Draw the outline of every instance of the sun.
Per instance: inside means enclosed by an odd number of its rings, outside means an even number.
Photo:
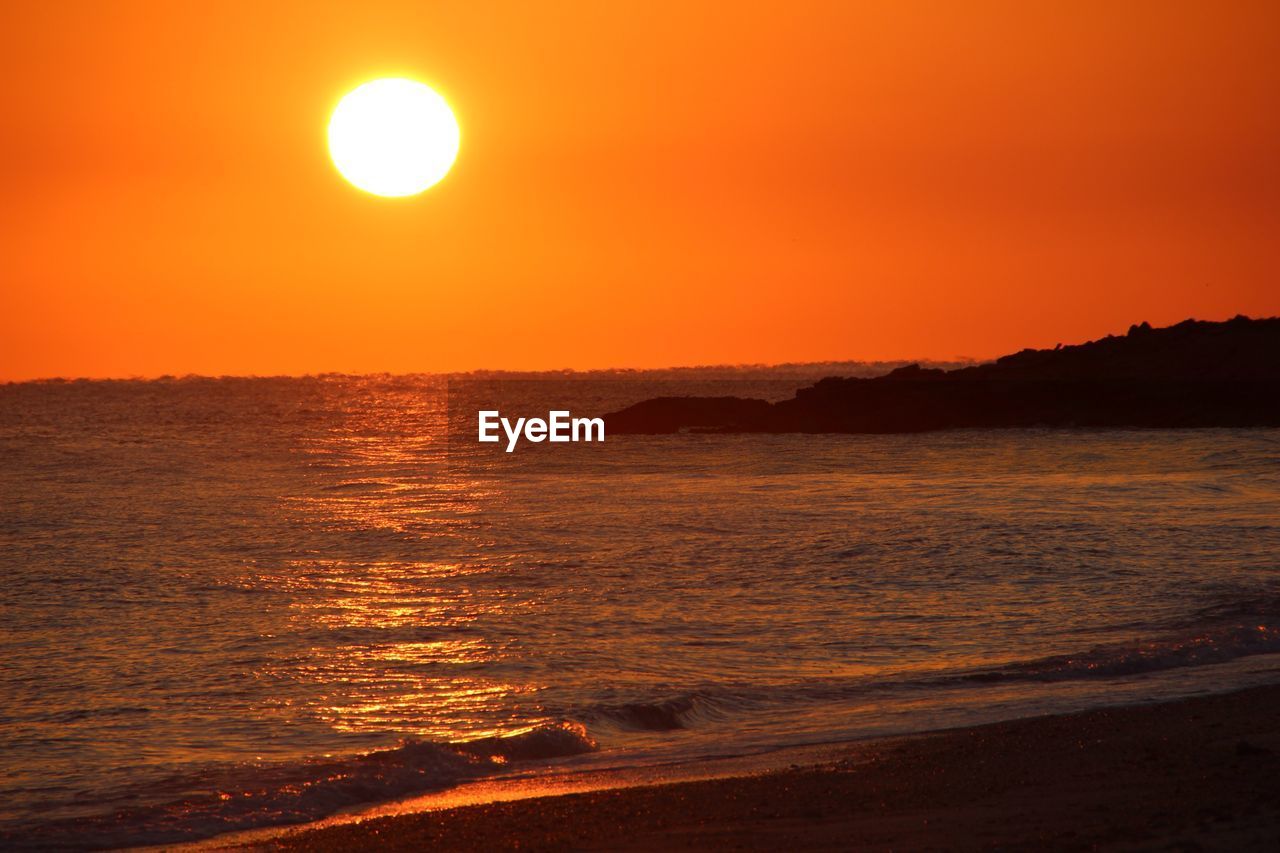
[[[450,171],[459,150],[460,131],[456,120],[445,99],[424,83],[402,78],[383,78],[363,84],[344,96],[333,111],[328,127],[328,144],[333,163],[342,176],[358,188],[380,196],[401,197],[417,194],[440,181]]]

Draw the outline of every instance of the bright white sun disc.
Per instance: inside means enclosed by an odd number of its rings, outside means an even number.
[[[460,134],[456,119],[444,99],[425,84],[402,78],[384,78],[361,85],[343,97],[332,114],[328,128],[328,143],[333,163],[343,177],[360,189],[382,196],[399,197],[416,194],[439,182],[449,171],[458,154]]]

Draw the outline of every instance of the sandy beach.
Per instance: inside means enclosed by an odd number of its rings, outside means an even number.
[[[745,777],[665,784],[469,806],[288,833],[256,848],[283,850],[419,849],[476,850],[868,849],[872,850],[1081,849],[1275,850],[1280,841],[1280,686],[1265,686],[1222,695],[1021,720],[905,738],[848,744],[846,757],[831,763]]]

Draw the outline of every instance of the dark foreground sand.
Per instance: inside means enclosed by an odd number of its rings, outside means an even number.
[[[385,818],[295,833],[261,845],[261,849],[539,850],[836,849],[902,850],[1033,849],[1280,850],[1280,686],[1269,686],[1213,697],[1015,721],[912,738],[849,745],[847,760],[758,776],[687,782],[530,799]]]

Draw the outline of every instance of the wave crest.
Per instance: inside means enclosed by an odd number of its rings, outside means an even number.
[[[1127,646],[1101,646],[1079,654],[1054,656],[1012,664],[997,669],[967,674],[962,679],[976,681],[1033,680],[1048,682],[1088,678],[1112,678],[1178,668],[1222,663],[1252,655],[1280,652],[1280,627],[1264,624],[1234,626],[1209,630],[1192,636]]]
[[[586,711],[584,715],[590,722],[603,724],[634,731],[670,731],[690,728],[694,723],[719,719],[725,716],[724,702],[705,693],[690,693],[654,701],[596,705]]]
[[[346,757],[260,765],[221,765],[164,781],[165,790],[196,792],[163,805],[140,808],[124,806],[110,814],[14,827],[0,833],[0,845],[8,849],[91,849],[173,843],[251,828],[316,820],[348,807],[446,788],[498,772],[507,762],[557,758],[593,751],[598,747],[580,723],[564,722],[543,725],[514,735],[490,737],[467,742],[406,741],[399,746]],[[155,792],[125,790],[117,801],[123,803]]]
[[[501,763],[509,761],[544,760],[575,755],[593,751],[598,748],[597,742],[587,734],[585,726],[577,722],[564,721],[541,726],[519,734],[481,739],[451,745],[458,751],[481,758],[487,758]]]

